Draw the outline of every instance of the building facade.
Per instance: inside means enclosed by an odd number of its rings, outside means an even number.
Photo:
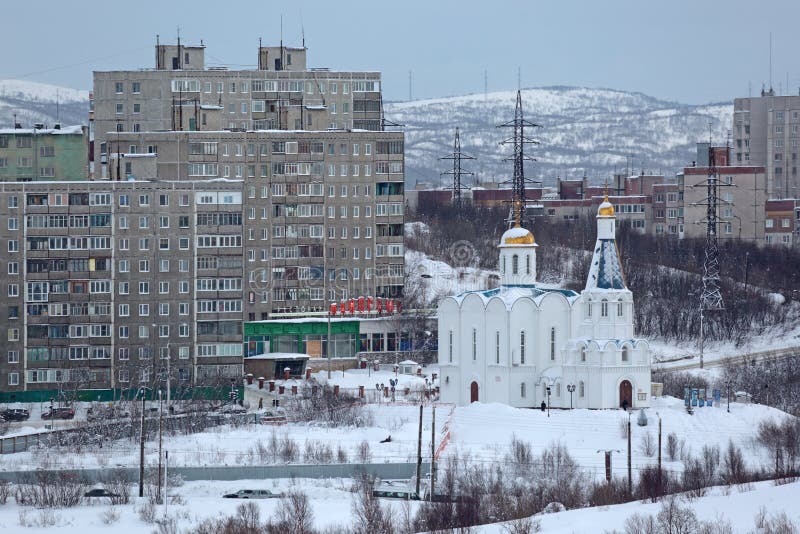
[[[798,174],[798,143],[800,139],[800,96],[775,96],[774,91],[763,91],[759,97],[738,98],[734,100],[733,133],[734,142],[732,164],[737,165],[764,167],[766,172],[767,194],[770,199],[800,198],[800,178]]]
[[[5,297],[2,316],[5,326],[2,390],[6,396],[27,392],[66,390],[137,388],[169,373],[173,389],[241,378],[244,275],[242,208],[242,186],[240,182],[54,182],[46,184],[5,184],[0,191],[0,209],[8,223],[0,232],[6,254],[0,274]]]
[[[597,239],[585,288],[581,293],[539,284],[536,280],[536,244],[532,233],[521,227],[511,228],[501,236],[499,262],[501,287],[486,291],[470,291],[444,299],[439,306],[438,343],[442,401],[462,405],[474,402],[497,402],[519,407],[553,406],[560,408],[636,408],[650,406],[650,351],[648,341],[634,337],[632,293],[626,287],[615,241],[615,209],[606,198],[597,210]]]
[[[72,126],[62,127],[58,124],[55,128],[11,129],[0,129],[0,182],[59,181],[74,180],[79,181],[88,179],[88,129],[84,126]]]

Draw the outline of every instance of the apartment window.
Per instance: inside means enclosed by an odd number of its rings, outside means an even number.
[[[121,295],[128,295],[129,293],[129,282],[119,282],[118,287],[118,294]]]
[[[15,275],[19,274],[19,263],[17,262],[9,262],[8,264],[7,271],[9,275]]]
[[[149,272],[149,260],[145,259],[141,260],[139,260],[139,268],[138,268],[140,273],[144,273]]]
[[[141,303],[140,305],[139,303],[139,309],[138,314],[140,317],[144,317],[149,316],[149,304],[145,303]]]
[[[129,304],[119,304],[118,311],[118,315],[121,317],[125,317],[129,316],[130,312],[129,308]]]
[[[124,91],[124,86],[123,82],[115,82],[115,93],[118,94],[122,94]]]
[[[141,295],[149,294],[149,282],[145,281],[140,281],[138,285],[139,293]]]
[[[17,372],[12,372],[8,373],[8,385],[10,386],[14,386],[19,385],[19,373]]]
[[[8,251],[9,252],[13,253],[19,251],[19,241],[17,240],[9,240],[7,245]]]
[[[116,103],[115,108],[115,113],[119,115],[124,113],[124,104],[122,103]],[[118,124],[118,126],[121,126],[121,124]]]
[[[169,292],[169,282],[167,281],[160,281],[159,284],[159,293],[162,294],[168,294]]]

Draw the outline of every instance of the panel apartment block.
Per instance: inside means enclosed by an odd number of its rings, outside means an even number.
[[[0,229],[3,250],[7,250],[0,269],[0,286],[6,295],[0,320],[5,323],[4,354],[0,364],[4,392],[104,388],[130,389],[163,380],[168,367],[173,391],[183,386],[211,384],[241,376],[243,271],[242,184],[237,182],[125,182],[67,182],[4,184],[0,190],[0,214],[9,222]]]
[[[62,127],[57,128],[11,129],[0,129],[0,181],[7,182],[51,181],[68,180],[86,180],[88,176],[88,129],[84,126],[76,126]]]

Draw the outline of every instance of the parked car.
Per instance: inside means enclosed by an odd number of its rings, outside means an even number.
[[[102,405],[96,405],[87,409],[87,421],[91,422],[117,418],[125,418],[130,417],[130,413],[119,406],[110,407]]]
[[[262,490],[244,489],[233,493],[223,495],[224,498],[254,499],[279,498],[283,496],[281,493],[274,493],[269,490]]]
[[[41,414],[41,419],[73,419],[75,416],[75,409],[72,407],[54,407],[49,410]]]
[[[247,409],[242,406],[238,404],[233,403],[229,403],[222,406],[218,411],[222,414],[233,414],[246,413]]]
[[[120,497],[120,495],[109,491],[104,488],[94,488],[84,493],[84,497],[103,497],[116,498]]]
[[[25,409],[14,408],[12,409],[7,409],[0,412],[0,416],[2,416],[5,421],[23,421],[28,420],[30,416],[29,411]]]

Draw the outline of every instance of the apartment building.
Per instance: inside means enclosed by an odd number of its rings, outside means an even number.
[[[243,197],[243,258],[246,281],[244,316],[247,321],[324,312],[330,303],[357,296],[400,297],[404,278],[403,224],[404,218],[404,133],[383,131],[379,72],[341,72],[307,68],[306,48],[258,47],[258,69],[236,70],[205,67],[205,46],[156,45],[156,68],[133,71],[95,72],[91,114],[101,178],[115,180],[138,179],[179,180],[240,180]]]
[[[64,126],[56,125],[52,128],[46,128],[40,124],[32,128],[0,129],[0,181],[5,182],[84,180],[88,179],[88,129],[83,126]]]
[[[0,212],[8,222],[0,230],[1,245],[7,252],[0,268],[0,285],[6,296],[0,318],[5,324],[4,354],[0,363],[4,400],[40,400],[52,397],[55,390],[123,390],[164,380],[168,369],[173,392],[183,387],[207,385],[242,377],[243,256],[242,182],[224,181],[145,182],[141,181],[89,182],[14,183],[0,185]]]
[[[354,130],[383,130],[380,72],[336,72],[323,68],[307,68],[306,48],[258,47],[258,69],[239,70],[205,66],[205,46],[164,45],[156,44],[156,68],[127,71],[94,71],[94,88],[90,98],[90,120],[100,161],[96,178],[105,179],[110,175],[104,156],[111,152],[107,144],[120,132],[296,130],[301,131]]]
[[[734,100],[733,135],[734,140],[732,165],[764,167],[766,172],[767,192],[770,199],[800,198],[800,177],[798,177],[798,141],[800,137],[800,96],[776,96],[773,90],[763,91],[759,97],[738,98]]]

